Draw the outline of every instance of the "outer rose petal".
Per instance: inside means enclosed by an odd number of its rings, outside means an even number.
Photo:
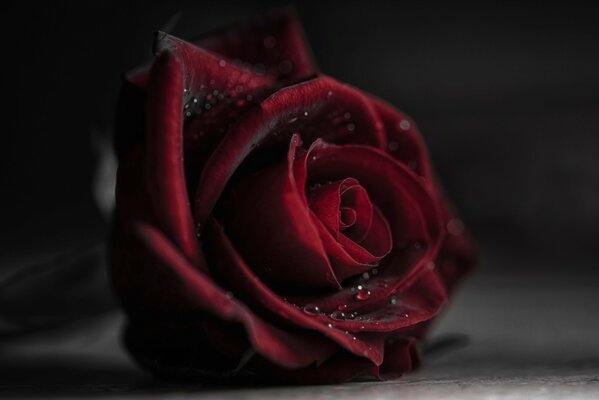
[[[282,9],[252,20],[243,22],[196,38],[193,42],[199,46],[232,59],[236,59],[277,80],[282,80],[302,78],[315,74],[317,70],[300,24],[293,10],[289,9]]]
[[[131,263],[129,258],[127,265],[118,265],[119,283],[118,288],[125,305],[137,323],[153,325],[170,324],[177,321],[177,317],[201,318],[200,311],[207,312],[223,320],[239,322],[244,326],[251,345],[257,352],[277,365],[288,368],[299,368],[326,360],[337,347],[331,342],[315,334],[296,331],[292,333],[275,327],[263,321],[240,302],[231,298],[209,278],[199,271],[156,229],[144,224],[138,224],[133,233],[134,237],[138,242],[138,263]],[[135,282],[126,282],[132,278]],[[127,250],[133,250],[130,245]]]
[[[388,141],[388,152],[403,163],[407,165],[417,173],[425,177],[426,181],[432,186],[443,209],[443,225],[445,228],[449,224],[462,224],[455,216],[456,214],[443,192],[441,186],[432,169],[429,157],[424,142],[416,125],[411,118],[380,99],[371,96],[371,101],[384,127]],[[457,282],[470,271],[476,263],[476,252],[471,239],[462,226],[459,233],[451,229],[445,239],[436,260],[436,264],[448,291],[452,290]]]
[[[147,104],[146,169],[150,198],[153,204],[153,209],[161,227],[191,261],[199,266],[200,258],[188,197],[182,155],[182,121],[181,114],[182,106],[183,80],[182,67],[179,61],[169,53],[163,53],[156,58],[150,73]]]

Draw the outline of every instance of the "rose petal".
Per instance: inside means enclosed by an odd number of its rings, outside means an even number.
[[[387,151],[397,159],[413,170],[419,175],[429,179],[430,175],[428,156],[426,151],[426,147],[414,121],[407,115],[399,111],[387,103],[375,97],[371,97],[370,100],[379,118],[383,125],[388,141]]]
[[[210,279],[191,265],[164,235],[153,227],[143,224],[137,224],[136,237],[140,242],[142,253],[145,257],[144,263],[125,267],[139,269],[139,273],[151,274],[144,277],[146,284],[139,278],[139,274],[134,276],[137,285],[151,284],[155,288],[161,288],[153,294],[154,299],[145,297],[152,290],[147,290],[139,303],[146,307],[146,312],[138,310],[135,317],[161,321],[161,313],[147,308],[154,304],[163,307],[164,302],[168,303],[172,301],[168,297],[180,298],[189,310],[185,315],[194,310],[207,312],[223,320],[240,322],[244,327],[249,340],[256,351],[277,365],[288,368],[300,368],[315,363],[321,363],[329,357],[336,347],[332,342],[321,337],[296,331],[292,333],[275,327],[256,316],[243,304],[229,296]],[[125,298],[140,295],[139,290],[124,292]],[[173,318],[178,314],[167,311],[167,318]]]
[[[157,57],[150,72],[146,119],[146,169],[148,184],[148,189],[153,206],[154,213],[161,227],[191,262],[199,265],[199,250],[190,208],[185,178],[182,156],[182,120],[181,115],[182,105],[183,81],[182,66],[178,59],[166,51]]]
[[[300,24],[292,9],[283,9],[255,19],[241,23],[202,36],[192,41],[197,45],[231,59],[235,59],[276,80],[287,80],[307,77],[316,73],[317,69],[312,59],[311,54]]]
[[[231,285],[237,296],[243,297],[245,301],[270,311],[274,318],[281,319],[297,327],[318,331],[337,343],[346,350],[356,355],[370,359],[374,364],[379,365],[382,361],[383,354],[381,344],[378,336],[374,337],[362,336],[358,334],[350,334],[337,329],[331,328],[310,313],[306,313],[295,306],[284,301],[280,296],[276,294],[264,283],[258,279],[237,252],[221,228],[214,219],[208,224],[207,237],[210,241],[210,247],[214,252],[213,258],[220,276]]]
[[[307,290],[318,288],[341,288],[327,258],[316,228],[312,223],[308,209],[298,188],[293,173],[293,165],[299,138],[296,134],[292,139],[286,159],[267,169],[263,170],[241,183],[235,186],[231,196],[225,203],[224,213],[227,217],[227,230],[245,258],[260,276],[272,283],[289,287],[297,287]]]
[[[234,172],[247,156],[267,138],[273,142],[286,143],[293,133],[301,132],[304,143],[309,144],[318,137],[323,137],[332,142],[366,143],[379,147],[385,147],[385,141],[381,129],[368,101],[357,90],[338,83],[329,78],[321,77],[280,90],[261,103],[260,107],[252,110],[244,115],[221,142],[204,167],[197,186],[194,207],[194,214],[198,222],[203,223],[211,212],[225,186]],[[344,113],[353,115],[349,123],[344,117]]]

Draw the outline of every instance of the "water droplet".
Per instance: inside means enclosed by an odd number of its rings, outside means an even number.
[[[411,126],[410,122],[406,120],[401,120],[399,124],[399,128],[405,131],[407,131],[409,130]]]
[[[206,103],[204,106],[204,107],[206,110],[210,110],[212,106],[210,105],[212,104]]]
[[[356,287],[351,287],[350,290],[351,292],[355,292],[357,290]]]
[[[186,117],[189,117],[193,114],[189,111],[187,111],[185,114]]]
[[[361,330],[365,329],[365,325],[361,325],[360,328]]]
[[[345,311],[348,307],[348,305],[346,304],[340,304],[337,306],[337,310],[340,311]]]
[[[334,94],[333,93],[332,91],[328,91],[327,96],[330,97]]]
[[[390,304],[395,305],[397,304],[397,300],[396,297],[392,297],[390,300]]]
[[[187,93],[188,91],[187,87],[186,89],[185,87],[183,90],[184,93]]]
[[[362,300],[360,301],[366,300],[370,298],[371,292],[367,289],[360,286],[358,286],[358,290],[355,295],[354,297],[358,300]]]
[[[226,61],[224,60],[220,60],[219,62],[219,66],[221,67],[225,67],[226,65]]]
[[[455,218],[450,220],[449,220],[447,224],[447,231],[452,235],[459,235],[463,234],[464,230],[464,225],[462,221],[459,219]]]
[[[327,326],[329,328],[333,328],[333,325],[330,323],[328,323]]]
[[[344,320],[346,319],[346,315],[343,312],[339,311],[334,311],[328,316],[331,318],[335,320]]]
[[[364,272],[362,275],[362,277],[365,281],[366,280],[370,279],[370,274],[368,272]]]
[[[303,115],[306,117],[309,115],[308,111],[304,111]]]
[[[270,49],[274,48],[276,45],[277,40],[276,39],[274,36],[266,36],[263,41],[263,44],[265,48]]]
[[[194,104],[197,104],[198,102],[198,100],[195,96],[192,100]]]
[[[405,312],[401,313],[398,315],[402,318],[408,318],[409,316],[409,314]]]
[[[358,339],[356,338],[358,337],[352,336],[352,340],[354,340],[354,341]]]
[[[320,313],[320,311],[319,307],[313,304],[308,304],[302,307],[303,312],[309,315],[316,315]]]
[[[374,275],[378,275],[378,271],[379,272],[377,268],[373,268],[371,271],[371,274]]]
[[[347,124],[347,130],[351,132],[353,132],[355,129],[355,124],[351,123]]]

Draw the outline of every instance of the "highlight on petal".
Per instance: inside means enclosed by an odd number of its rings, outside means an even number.
[[[300,24],[294,11],[289,8],[284,8],[266,14],[252,20],[240,22],[231,26],[201,36],[191,41],[196,45],[236,61],[254,71],[279,81],[309,77],[317,72],[311,53]]]

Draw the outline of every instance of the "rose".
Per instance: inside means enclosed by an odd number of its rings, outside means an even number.
[[[159,374],[181,377],[225,377],[248,374],[299,382],[340,382],[363,374],[385,379],[398,376],[418,363],[417,342],[447,299],[447,294],[473,262],[472,250],[459,221],[442,198],[431,171],[424,145],[413,121],[384,102],[320,74],[312,63],[296,20],[285,11],[189,42],[158,32],[155,43],[156,58],[150,68],[128,74],[122,89],[116,126],[116,145],[119,162],[112,247],[112,281],[129,319],[124,340],[138,363]]]

